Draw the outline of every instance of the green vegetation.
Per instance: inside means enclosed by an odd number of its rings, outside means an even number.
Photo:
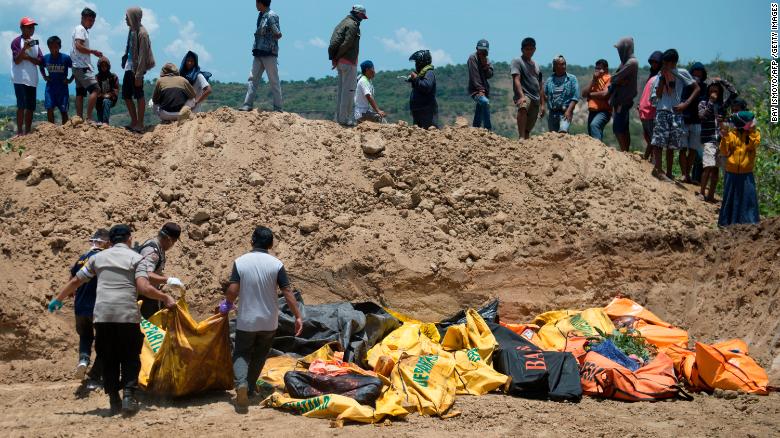
[[[756,112],[763,139],[755,171],[758,183],[762,217],[780,215],[780,141],[780,126],[769,124],[768,89],[768,61],[761,59],[726,62],[717,60],[707,66],[710,77],[720,76],[731,80]],[[312,119],[332,119],[334,110],[334,99],[337,85],[335,77],[313,78],[302,81],[283,81],[284,109]],[[456,117],[464,117],[470,122],[473,117],[474,104],[466,92],[467,70],[465,65],[437,67],[437,95],[440,107],[440,119],[443,124],[452,124]],[[494,64],[495,76],[491,81],[491,107],[493,125],[496,132],[510,138],[517,138],[509,65],[503,61]],[[389,122],[401,120],[412,122],[408,109],[409,85],[400,77],[408,75],[408,71],[380,71],[374,80],[378,104],[387,113]],[[246,83],[228,83],[212,81],[214,92],[204,106],[204,111],[212,110],[222,106],[237,107],[242,104],[246,91]],[[631,122],[632,150],[643,151],[645,146],[641,125],[634,111]],[[569,65],[568,72],[577,76],[582,89],[590,83],[592,67]],[[586,133],[586,112],[581,102],[571,129],[572,134]],[[120,126],[130,123],[124,104],[120,101],[112,116],[112,124]],[[271,110],[268,87],[261,87],[260,108]],[[605,130],[604,143],[614,147],[617,143],[609,124]],[[0,117],[15,119],[15,108],[0,108]],[[650,72],[644,69],[639,72],[640,93]],[[539,120],[534,133],[546,131],[546,120]],[[157,123],[156,117],[148,111],[146,117],[147,125]],[[0,138],[10,137],[14,131],[6,128],[0,132]],[[150,81],[145,84],[146,95],[151,96],[154,84]],[[42,111],[35,115],[36,122],[46,121],[46,113]],[[552,73],[551,64],[541,68],[546,78]],[[71,96],[71,114],[74,114],[75,105]],[[675,164],[675,173],[680,171]]]

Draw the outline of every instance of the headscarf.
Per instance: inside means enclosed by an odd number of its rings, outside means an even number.
[[[199,58],[197,54],[192,51],[188,51],[181,63],[179,70],[180,75],[186,78],[191,85],[194,85],[197,80],[198,74],[202,74],[207,81],[212,75],[210,72],[201,71],[199,64]],[[186,66],[186,62],[188,58],[193,58],[195,64],[192,70],[187,70]]]
[[[652,61],[654,61],[660,64],[662,63],[662,59],[663,53],[657,50],[652,53],[648,59],[648,64]],[[650,70],[650,74],[649,77],[651,78],[657,75],[660,71],[660,66],[658,69],[654,69],[651,64]]]
[[[736,128],[741,131],[745,131],[750,130],[754,128],[756,123],[755,120],[755,114],[750,111],[741,111],[737,113],[732,115],[729,120],[734,126]]]
[[[703,72],[703,77],[700,82],[701,83],[702,83],[707,80],[707,71],[704,65],[700,62],[694,62],[689,70],[689,72],[693,77],[693,72],[697,70],[699,70]]]
[[[111,65],[110,61],[107,57],[103,56],[98,59],[97,66],[98,71],[96,76],[97,76],[102,80],[106,80],[104,79],[111,75],[110,69],[111,71]],[[100,66],[104,63],[108,67],[106,71],[104,72],[100,70]]]
[[[162,68],[160,75],[160,77],[177,76],[179,75],[179,71],[177,67],[172,63],[166,63]]]

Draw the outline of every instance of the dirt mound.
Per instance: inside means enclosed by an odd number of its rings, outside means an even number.
[[[683,286],[702,281],[729,281],[728,298],[703,283],[693,302],[711,294],[718,302],[705,304],[716,313],[755,317],[735,303],[738,284],[773,280],[774,291],[754,298],[757,307],[777,300],[777,277],[735,271],[722,279],[714,269],[698,274],[699,268],[722,265],[709,260],[705,242],[737,239],[737,235],[707,232],[715,220],[715,207],[697,201],[688,189],[651,179],[649,166],[635,155],[619,153],[588,137],[550,134],[515,142],[484,131],[460,126],[428,131],[404,125],[366,125],[346,130],[331,122],[307,120],[292,114],[240,112],[222,109],[183,123],[159,126],[141,138],[113,127],[42,125],[37,132],[19,141],[25,150],[25,160],[9,155],[0,156],[0,174],[4,187],[0,200],[0,292],[1,356],[10,359],[44,359],[58,356],[73,343],[59,334],[70,331],[70,315],[43,316],[43,309],[53,288],[67,280],[67,270],[95,228],[122,222],[133,225],[137,241],[151,237],[162,223],[171,220],[184,225],[184,238],[170,253],[167,271],[187,281],[195,309],[211,309],[225,286],[232,260],[247,250],[250,232],[256,224],[268,224],[278,236],[276,251],[309,303],[347,299],[372,299],[431,319],[497,295],[504,299],[507,316],[520,317],[556,306],[602,304],[617,291],[642,292],[647,301],[657,300],[676,322],[691,322],[695,316],[673,311],[672,302],[694,311],[678,297]],[[699,244],[686,248],[689,236],[704,236]],[[674,284],[667,273],[682,272]]]

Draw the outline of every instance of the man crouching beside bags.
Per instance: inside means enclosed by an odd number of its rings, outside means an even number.
[[[64,297],[72,295],[79,286],[97,276],[96,300],[94,310],[95,346],[97,353],[103,360],[103,376],[105,392],[109,395],[111,416],[120,413],[133,416],[139,409],[139,404],[135,397],[135,393],[138,387],[138,377],[141,365],[140,357],[143,341],[143,335],[140,329],[141,317],[137,303],[139,294],[152,299],[159,300],[168,308],[174,307],[176,302],[173,297],[160,291],[149,282],[148,273],[141,262],[143,257],[131,248],[132,238],[130,228],[126,225],[115,225],[109,231],[109,239],[112,247],[96,254],[90,258],[84,266],[63,288],[57,296]],[[123,398],[118,397],[120,388],[124,390]]]

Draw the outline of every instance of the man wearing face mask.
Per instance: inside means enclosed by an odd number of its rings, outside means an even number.
[[[410,73],[408,81],[410,82],[412,90],[410,98],[410,108],[413,120],[413,124],[424,129],[428,129],[432,126],[438,127],[438,105],[436,97],[436,79],[430,51],[426,50],[420,50],[411,55],[409,60],[415,62],[415,71]]]

